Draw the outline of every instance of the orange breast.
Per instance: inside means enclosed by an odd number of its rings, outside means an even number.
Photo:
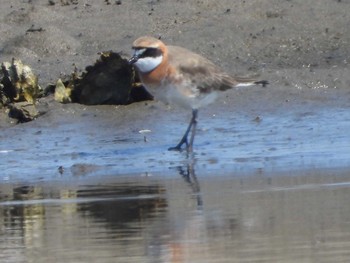
[[[149,73],[140,73],[140,77],[143,84],[147,86],[151,86],[156,87],[160,85],[161,85],[162,81],[169,81],[173,82],[174,80],[171,76],[175,74],[174,70],[171,66],[166,63],[161,63],[156,69]]]
[[[144,84],[147,86],[151,85],[153,86],[161,83],[162,79],[164,79],[165,76],[164,67],[162,67],[162,64],[152,71],[148,73],[144,73],[140,72],[139,74],[142,82]]]

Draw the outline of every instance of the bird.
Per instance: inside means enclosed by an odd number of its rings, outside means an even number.
[[[233,77],[226,73],[221,68],[202,56],[189,50],[179,46],[167,45],[159,39],[149,36],[143,36],[136,39],[132,44],[133,55],[128,61],[135,69],[140,79],[142,84],[155,98],[168,104],[174,104],[192,111],[192,116],[189,124],[183,136],[177,145],[167,150],[173,150],[182,151],[184,144],[187,151],[193,151],[193,146],[197,123],[198,110],[214,102],[220,92],[228,90],[235,87],[257,85],[266,86],[269,81]],[[188,138],[191,132],[190,138]]]

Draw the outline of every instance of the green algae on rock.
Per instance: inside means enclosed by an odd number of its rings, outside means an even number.
[[[31,69],[28,65],[24,65],[21,60],[13,58],[11,62],[3,62],[1,65],[0,76],[1,90],[1,94],[5,95],[8,99],[8,101],[4,103],[13,102],[19,102],[26,101],[30,103],[35,103],[36,98],[37,98],[42,90],[38,83],[38,77],[33,73]]]

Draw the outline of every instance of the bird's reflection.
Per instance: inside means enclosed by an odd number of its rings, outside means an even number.
[[[200,186],[199,182],[195,173],[195,159],[193,155],[187,155],[187,161],[186,165],[177,167],[179,173],[192,190],[193,193],[196,198],[197,202],[197,209],[201,209],[203,205],[202,194],[201,196]]]
[[[142,251],[149,262],[188,262],[188,255],[201,255],[198,251],[205,251],[204,243],[208,247],[212,245],[211,239],[223,236],[235,236],[237,223],[233,217],[221,217],[222,213],[215,211],[211,206],[210,202],[204,207],[202,198],[207,194],[200,186],[199,179],[196,174],[196,157],[189,155],[182,166],[176,167],[175,176],[169,180],[162,176],[154,178],[148,177],[130,177],[126,180],[121,178],[102,179],[96,183],[85,184],[81,183],[74,186],[61,185],[53,186],[25,184],[7,189],[0,189],[0,203],[7,200],[16,202],[0,208],[0,216],[6,216],[2,227],[8,229],[11,235],[19,234],[26,245],[31,245],[37,242],[44,240],[49,236],[56,240],[56,233],[65,232],[60,237],[59,244],[65,244],[69,240],[86,240],[91,247],[100,246],[101,240],[108,244],[113,244],[113,252],[120,251],[121,256],[125,250],[132,251]],[[74,253],[81,248],[77,241],[75,246],[65,248],[68,253]],[[57,224],[57,219],[67,223],[63,226]]]
[[[133,183],[129,185],[127,184],[104,185],[99,187],[95,187],[91,190],[86,189],[78,191],[78,196],[84,198],[94,198],[106,197],[106,200],[79,204],[78,210],[84,214],[91,216],[97,220],[103,220],[108,228],[121,229],[126,230],[132,222],[141,222],[159,216],[159,212],[167,207],[167,202],[163,195],[165,190],[160,184],[144,185]]]

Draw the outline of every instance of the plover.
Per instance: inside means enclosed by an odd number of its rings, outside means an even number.
[[[215,100],[220,91],[225,91],[234,87],[256,85],[266,86],[269,83],[265,80],[258,80],[232,77],[223,71],[209,60],[184,48],[177,46],[165,45],[161,40],[147,36],[143,36],[134,41],[132,47],[134,51],[133,56],[129,59],[129,63],[135,66],[143,85],[158,99],[166,103],[175,104],[192,110],[192,117],[185,133],[178,144],[174,147],[169,148],[169,150],[181,150],[185,143],[187,151],[192,151],[196,129],[198,109],[211,103]],[[191,131],[190,141],[187,139]]]

